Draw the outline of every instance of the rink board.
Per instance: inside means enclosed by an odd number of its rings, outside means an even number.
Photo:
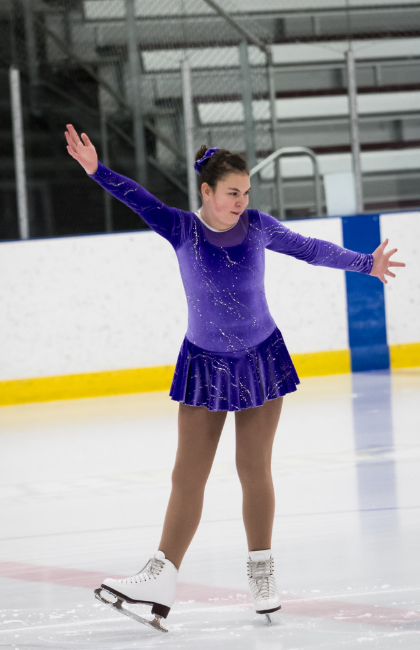
[[[1,284],[0,295],[3,317],[1,328],[3,344],[0,350],[0,404],[5,404],[169,389],[178,353],[187,326],[187,305],[175,253],[166,240],[151,231],[5,242],[0,243],[0,275],[8,281]],[[399,248],[395,259],[406,262],[407,268],[396,270],[397,277],[384,286],[377,278],[313,266],[271,251],[266,252],[265,286],[268,303],[274,319],[282,333],[300,376],[335,374],[361,370],[420,366],[420,294],[416,268],[416,242],[420,240],[420,213],[404,212],[396,214],[355,216],[288,221],[286,225],[292,230],[364,252],[372,252],[382,239],[389,238],[391,247]]]

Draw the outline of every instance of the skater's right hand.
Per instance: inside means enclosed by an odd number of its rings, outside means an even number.
[[[80,139],[72,124],[68,124],[67,127],[68,131],[65,131],[65,135],[68,143],[67,149],[69,153],[74,159],[78,161],[88,174],[93,174],[97,171],[98,165],[98,158],[95,148],[86,134],[82,132],[83,143]]]

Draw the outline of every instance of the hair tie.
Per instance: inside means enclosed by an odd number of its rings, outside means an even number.
[[[218,151],[218,148],[209,148],[211,149],[207,149],[203,157],[195,162],[194,167],[195,171],[199,174],[200,174],[202,166],[207,163],[208,159],[217,151]]]

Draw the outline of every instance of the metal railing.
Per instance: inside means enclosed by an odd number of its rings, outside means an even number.
[[[277,166],[277,171],[274,175],[277,192],[278,212],[280,221],[285,219],[285,214],[283,185],[281,175],[280,160],[282,156],[304,155],[309,156],[313,164],[315,193],[315,203],[317,216],[322,216],[321,189],[321,185],[318,158],[313,150],[305,147],[284,147],[275,151],[266,158],[251,169],[250,176],[251,177],[258,173],[274,162]]]

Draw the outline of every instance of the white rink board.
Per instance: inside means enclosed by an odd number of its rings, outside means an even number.
[[[174,364],[187,327],[187,305],[175,252],[169,243],[154,232],[145,232],[87,236],[4,243],[0,244],[0,277],[9,279],[0,286],[0,311],[7,316],[1,323],[1,337],[8,342],[0,348],[0,379],[26,378]]]
[[[380,215],[381,240],[389,239],[389,245],[387,249],[396,248],[399,250],[390,259],[406,263],[406,267],[394,269],[397,278],[388,278],[388,283],[385,287],[385,303],[388,345],[420,342],[420,286],[419,263],[420,228],[420,212],[404,212],[396,214]]]
[[[267,299],[271,313],[283,335],[290,353],[311,352],[345,349],[349,347],[348,336],[345,276],[344,272],[326,267],[313,266],[289,256],[267,250],[265,282]],[[308,236],[326,240],[342,246],[343,242],[341,218],[322,218],[318,219],[288,220],[285,225],[291,230]]]
[[[0,243],[0,311],[1,315],[0,380],[16,379],[175,364],[187,326],[187,305],[176,256],[170,244],[153,231],[110,234]],[[273,317],[284,336],[290,352],[298,353],[348,348],[347,310],[344,272],[332,269],[312,266],[284,255],[267,250],[265,280],[267,300]],[[408,263],[407,269],[397,269],[397,279],[391,279],[385,290],[388,325],[388,340],[390,344],[420,341],[420,304],[419,281],[415,272],[416,242],[420,241],[420,216],[417,212],[381,216],[382,239],[389,235],[391,246],[399,248],[398,258]],[[287,221],[289,229],[342,245],[341,218]]]

